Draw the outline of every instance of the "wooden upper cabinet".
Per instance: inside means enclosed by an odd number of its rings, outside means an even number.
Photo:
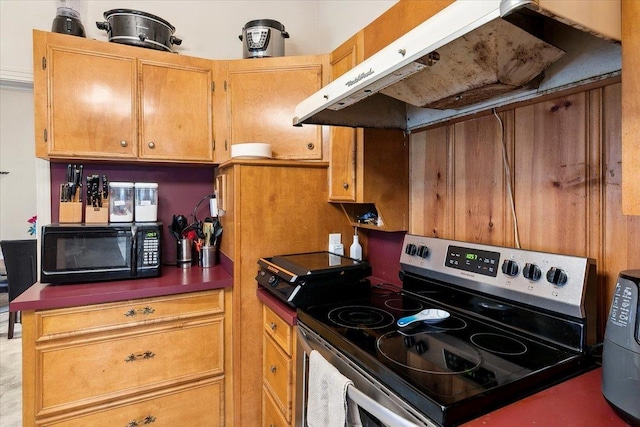
[[[33,34],[34,44],[34,87],[36,155],[43,158],[168,161],[213,163],[213,79],[216,62],[137,47],[99,41],[36,30]]]
[[[340,202],[350,222],[355,226],[387,231],[403,231],[408,229],[408,142],[403,133],[395,130],[359,129],[333,126],[330,133],[329,202]],[[332,81],[359,63],[364,60],[364,34],[362,30],[331,53],[330,58]],[[379,220],[376,224],[364,224],[358,222],[358,217],[373,212]]]
[[[205,59],[200,67],[183,66],[150,62],[141,60],[140,111],[140,157],[144,159],[196,161],[213,159],[212,84],[212,69]]]
[[[136,60],[132,57],[117,56],[88,51],[62,45],[51,44],[43,48],[43,55],[35,60],[34,83],[35,109],[45,109],[42,123],[36,122],[36,152],[38,156],[101,157],[131,159],[137,157],[137,136],[135,96],[136,90]],[[39,37],[34,39],[36,44],[43,39]]]
[[[640,66],[640,3],[636,0],[622,0],[622,7],[622,210],[625,215],[640,215],[640,144],[638,136],[640,132],[640,74],[638,70]]]
[[[271,143],[273,158],[280,159],[322,160],[322,126],[310,126],[294,127],[292,121],[296,105],[322,87],[322,72],[324,56],[297,56],[290,57],[248,59],[229,61],[227,94],[230,125],[231,144],[254,142]]]
[[[363,29],[365,42],[363,53],[364,59],[368,58],[391,43],[454,2],[454,0],[400,0],[378,18]]]
[[[339,202],[357,202],[356,183],[356,153],[358,140],[362,141],[362,132],[349,127],[341,127],[333,126],[330,131],[330,152],[329,187],[329,200]],[[331,77],[332,81],[351,69],[363,60],[363,33],[359,32],[330,53]]]

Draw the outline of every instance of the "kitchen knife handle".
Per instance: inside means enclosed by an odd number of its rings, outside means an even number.
[[[78,202],[82,202],[82,197],[83,177],[83,170],[84,166],[83,165],[79,165],[77,180],[78,184]]]

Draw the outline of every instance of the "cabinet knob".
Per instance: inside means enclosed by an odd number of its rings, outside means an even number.
[[[276,330],[277,326],[274,322],[271,322],[270,325],[271,330],[274,331]]]
[[[154,149],[155,147],[155,143],[152,141],[151,140],[148,144],[148,146],[150,149]]]
[[[121,140],[120,143],[121,147],[126,147],[128,144],[126,140]]]
[[[270,372],[275,374],[275,373],[277,369],[275,365],[271,365],[270,368]]]
[[[349,184],[346,182],[344,182],[343,185],[343,187],[345,190],[349,188]]]

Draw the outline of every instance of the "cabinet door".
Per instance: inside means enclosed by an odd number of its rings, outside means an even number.
[[[140,129],[140,155],[141,159],[184,161],[213,161],[212,80],[212,69],[205,64],[199,68],[182,66],[175,64],[164,64],[141,60],[140,109],[141,120]]]
[[[638,141],[638,132],[640,132],[640,100],[638,94],[640,90],[640,76],[637,70],[640,65],[640,25],[638,21],[640,17],[640,2],[629,0],[623,0],[622,5],[622,69],[630,71],[623,73],[622,80],[622,210],[625,215],[640,215],[640,168],[640,145]]]
[[[329,200],[339,202],[353,202],[357,201],[356,159],[358,139],[362,140],[362,132],[351,128],[333,126],[330,131],[330,163],[329,186]],[[362,59],[362,32],[348,40],[331,53],[330,59],[331,71],[331,80],[334,80],[359,63]]]
[[[266,142],[272,144],[272,157],[280,159],[322,159],[322,126],[311,126],[293,127],[292,122],[296,105],[322,87],[322,66],[321,57],[293,57],[237,60],[230,62],[228,75],[229,87],[228,98],[231,122],[231,134],[232,144],[251,142]]]
[[[135,93],[136,89],[136,58],[116,56],[62,46],[50,45],[47,50],[47,57],[41,65],[47,70],[48,103],[48,125],[45,131],[48,142],[48,154],[52,157],[104,158],[128,159],[136,157],[137,153]]]

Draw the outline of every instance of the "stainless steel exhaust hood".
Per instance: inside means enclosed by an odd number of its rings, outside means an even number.
[[[315,124],[357,127],[390,128],[410,130],[459,115],[557,90],[591,80],[604,78],[620,72],[619,30],[620,26],[619,0],[568,1],[564,0],[458,0],[300,103],[295,110],[294,125]],[[560,76],[551,78],[546,71],[554,67]],[[577,5],[593,9],[575,11]],[[599,10],[606,10],[612,16],[604,16]],[[566,18],[567,10],[575,19]]]

